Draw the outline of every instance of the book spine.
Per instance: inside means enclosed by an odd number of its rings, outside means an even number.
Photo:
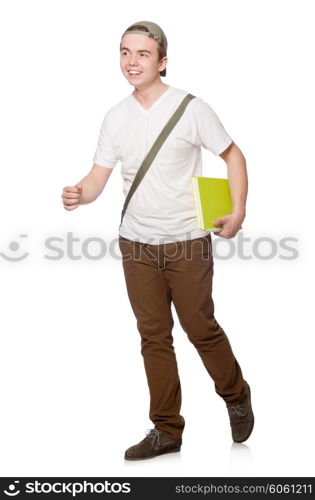
[[[205,229],[204,227],[204,223],[203,216],[201,208],[201,202],[200,198],[198,181],[198,177],[194,176],[193,175],[192,180],[193,192],[195,200],[196,211],[197,219],[197,224],[199,229]]]

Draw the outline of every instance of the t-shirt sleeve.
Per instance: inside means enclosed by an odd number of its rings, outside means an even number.
[[[195,119],[195,132],[194,137],[195,145],[204,147],[212,152],[213,154],[218,155],[221,153],[233,142],[232,139],[225,129],[214,110],[204,101],[200,98],[196,98],[193,106]]]
[[[95,153],[93,157],[93,162],[98,165],[109,168],[114,168],[118,161],[117,153],[116,153],[111,136],[108,129],[108,115],[105,115],[100,129],[98,141],[97,146]]]

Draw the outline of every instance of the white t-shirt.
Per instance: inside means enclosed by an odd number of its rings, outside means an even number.
[[[216,114],[209,105],[198,96],[190,101],[184,113],[160,149],[157,155],[131,199],[119,229],[119,234],[127,239],[152,244],[159,244],[192,239],[207,235],[209,231],[198,229],[191,180],[191,176],[202,176],[202,159],[201,146],[218,156],[233,142]],[[183,90],[169,86],[148,110],[144,109],[137,99],[131,94],[113,107],[106,113],[101,127],[96,151],[93,158],[94,164],[113,169],[120,160],[123,180],[123,190],[125,197],[144,158],[167,122],[187,93]]]

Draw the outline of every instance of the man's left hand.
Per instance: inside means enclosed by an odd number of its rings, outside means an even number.
[[[217,226],[222,226],[222,229],[217,232],[216,230],[215,234],[224,238],[233,238],[241,228],[242,223],[245,218],[245,213],[243,212],[241,213],[233,213],[225,216],[213,221],[213,224]]]

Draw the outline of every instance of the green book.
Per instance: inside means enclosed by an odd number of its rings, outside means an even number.
[[[213,231],[220,231],[223,227],[213,225],[212,221],[232,213],[233,209],[231,196],[228,179],[193,176],[191,179],[196,209],[197,221],[197,225],[199,229],[209,229]]]

